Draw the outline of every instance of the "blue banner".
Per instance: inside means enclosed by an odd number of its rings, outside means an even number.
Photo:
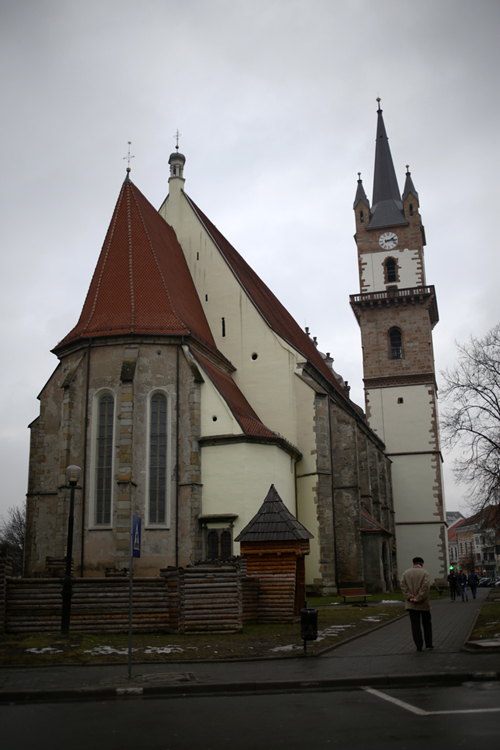
[[[141,517],[135,516],[137,515],[132,515],[132,549],[133,557],[140,558],[141,554]]]

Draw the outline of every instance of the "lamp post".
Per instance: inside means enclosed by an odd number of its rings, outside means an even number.
[[[63,580],[62,597],[61,634],[69,634],[72,591],[72,582],[71,569],[72,557],[73,535],[74,509],[74,499],[76,486],[78,483],[81,473],[80,467],[73,465],[69,465],[66,470],[66,477],[71,489],[69,514],[68,523],[68,531],[65,575]]]

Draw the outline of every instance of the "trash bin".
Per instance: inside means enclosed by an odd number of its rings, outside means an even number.
[[[307,641],[312,641],[317,639],[318,629],[317,630],[318,609],[305,607],[301,611],[301,637],[304,643],[304,653],[306,653],[307,647]]]

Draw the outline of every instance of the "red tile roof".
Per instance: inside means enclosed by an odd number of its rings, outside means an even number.
[[[205,370],[216,387],[225,399],[245,434],[250,436],[268,438],[278,440],[279,436],[266,427],[260,420],[232,378],[197,352],[192,351],[192,353]]]
[[[55,349],[81,338],[134,334],[192,335],[215,349],[215,343],[194,285],[183,253],[174,232],[140,191],[130,180],[126,179],[122,186],[112,218],[78,323]]]
[[[189,197],[184,193],[186,198],[215,243],[237,279],[248,295],[250,299],[271,328],[315,366],[328,381],[345,397],[345,393],[330,370],[326,365],[312,340],[301,328],[290,314],[256,273],[228,241]]]
[[[461,525],[465,524],[468,519],[462,518],[454,524],[449,528],[447,534],[449,543],[457,541],[457,530]]]

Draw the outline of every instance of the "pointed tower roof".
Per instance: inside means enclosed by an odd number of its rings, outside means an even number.
[[[297,520],[285,506],[274,485],[272,485],[259,511],[234,540],[238,542],[285,541],[305,539],[310,539],[314,536]]]
[[[353,205],[354,210],[359,202],[364,203],[369,210],[370,206],[369,201],[366,195],[361,178],[361,174],[362,173],[358,172],[358,176],[357,187],[355,198]]]
[[[378,100],[378,115],[374,174],[372,215],[367,228],[372,229],[381,227],[408,224],[404,216],[402,202],[391,154],[379,99]]]
[[[62,347],[79,339],[136,334],[171,335],[192,336],[215,351],[216,346],[193,282],[183,253],[174,232],[130,179],[128,171],[122,186],[78,323],[54,349],[56,353]]]
[[[418,194],[414,187],[413,183],[409,169],[409,165],[406,165],[407,168],[405,184],[403,195],[403,202],[409,194],[412,193],[418,201]]]

